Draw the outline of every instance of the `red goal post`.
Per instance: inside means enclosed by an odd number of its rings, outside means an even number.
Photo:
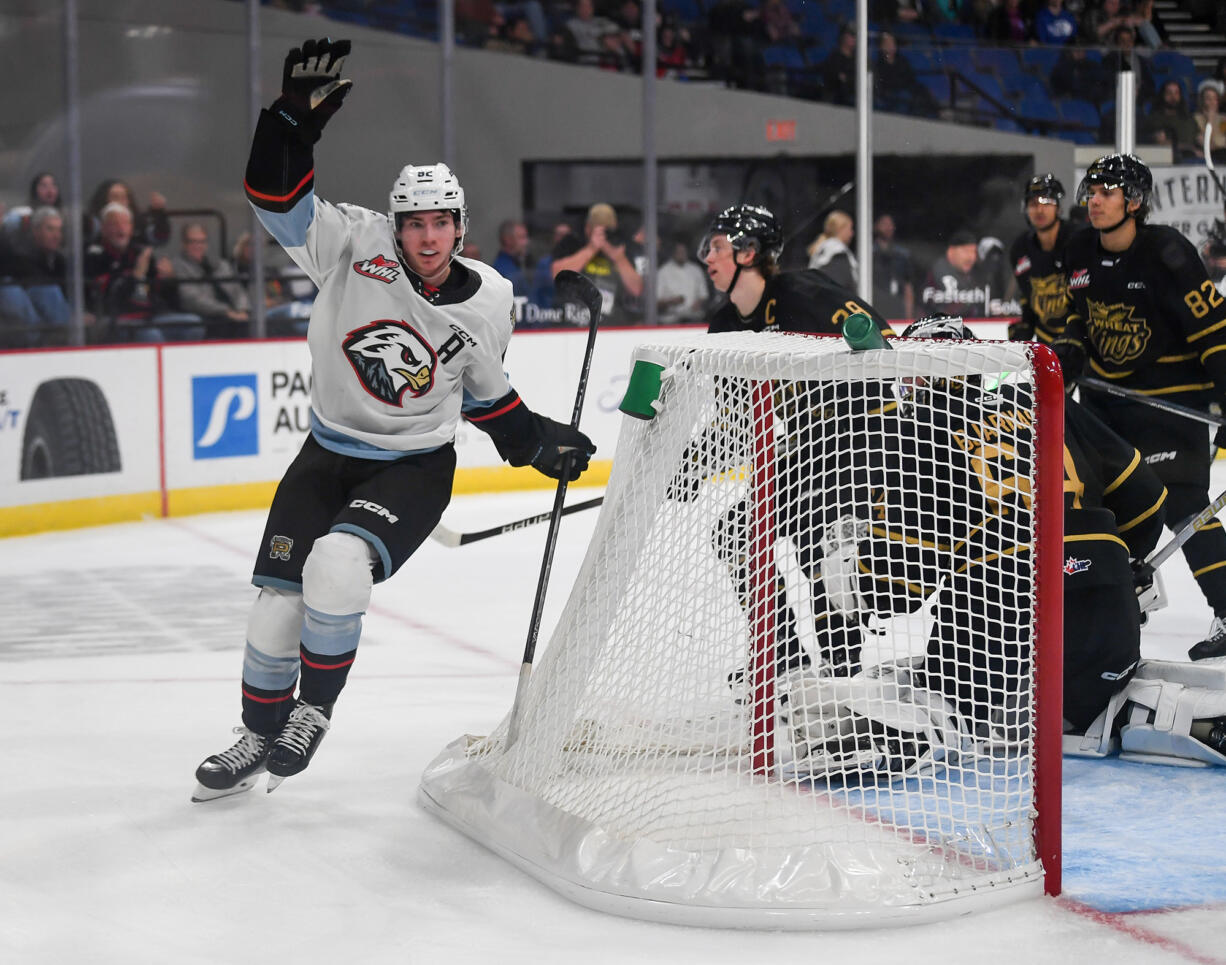
[[[1062,630],[1063,387],[1053,353],[1034,344],[895,341],[893,352],[850,352],[841,340],[740,333],[717,336],[690,334],[640,347],[635,356],[663,367],[659,412],[652,420],[625,420],[600,519],[564,611],[528,687],[518,739],[508,748],[505,721],[489,737],[457,739],[424,774],[419,797],[426,808],[570,898],[603,911],[685,924],[779,928],[864,927],[940,919],[1059,889]]]

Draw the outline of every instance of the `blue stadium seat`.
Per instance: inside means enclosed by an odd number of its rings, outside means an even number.
[[[975,40],[975,31],[973,25],[954,23],[940,23],[933,26],[932,31],[933,35],[941,40],[970,43]]]
[[[1061,117],[1068,122],[1082,124],[1097,131],[1100,120],[1098,108],[1092,103],[1086,100],[1075,98],[1069,98],[1058,102],[1058,107]]]
[[[796,70],[802,70],[807,66],[804,57],[797,47],[785,44],[766,46],[761,50],[763,62],[767,67],[781,67]]]
[[[1003,82],[1009,77],[1020,76],[1022,72],[1019,60],[1016,51],[1011,48],[985,47],[972,49],[971,55],[973,63],[978,70],[995,72]]]
[[[915,47],[900,50],[902,56],[911,66],[917,72],[929,71],[939,69],[934,53],[930,48],[923,48]]]
[[[1027,70],[1041,77],[1049,77],[1059,60],[1061,52],[1058,48],[1037,46],[1022,48],[1021,55],[1022,63]]]
[[[1056,121],[1060,119],[1060,114],[1052,100],[1047,95],[1026,95],[1017,101],[1017,112],[1022,123]]]

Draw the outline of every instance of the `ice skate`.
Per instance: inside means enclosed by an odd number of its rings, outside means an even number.
[[[266,764],[273,742],[271,738],[262,736],[241,726],[234,728],[234,732],[241,735],[240,739],[226,751],[209,757],[197,768],[196,777],[198,783],[191,800],[197,803],[235,794],[251,789],[266,768]]]
[[[272,745],[266,762],[269,775],[267,792],[273,791],[285,777],[296,775],[307,767],[324,735],[330,727],[329,713],[330,709],[299,701],[292,711],[288,721]]]
[[[1189,658],[1195,661],[1221,657],[1226,657],[1226,618],[1216,615],[1209,629],[1207,638],[1194,645],[1188,652]]]

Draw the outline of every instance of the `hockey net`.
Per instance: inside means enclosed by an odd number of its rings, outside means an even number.
[[[439,755],[423,776],[420,797],[427,808],[561,892],[588,906],[632,916],[691,924],[780,928],[852,927],[937,919],[1031,895],[1059,891],[1060,593],[1063,393],[1050,351],[1012,343],[895,340],[892,351],[853,352],[838,338],[741,333],[685,336],[639,347],[635,358],[664,368],[657,415],[625,419],[601,516],[557,628],[533,671],[508,747],[508,718],[488,738],[461,737]]]

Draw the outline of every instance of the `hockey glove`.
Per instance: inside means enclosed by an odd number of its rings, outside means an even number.
[[[1066,393],[1071,393],[1075,387],[1076,381],[1083,373],[1086,361],[1086,351],[1084,345],[1079,339],[1061,336],[1053,341],[1050,346],[1057,356],[1061,367]]]
[[[543,416],[537,416],[540,445],[529,461],[533,467],[545,475],[555,479],[565,478],[569,481],[575,481],[588,467],[591,456],[596,450],[594,443],[582,432],[566,424],[560,423]],[[567,455],[571,456],[568,464]]]
[[[1034,335],[1034,329],[1032,325],[1020,319],[1009,324],[1007,331],[1007,338],[1011,341],[1028,341],[1033,339]]]
[[[1152,588],[1155,577],[1154,568],[1141,559],[1130,559],[1129,563],[1132,571],[1133,584],[1138,596],[1142,595]]]
[[[332,41],[329,37],[318,41],[308,40],[288,53],[283,64],[282,95],[271,108],[310,145],[318,140],[323,128],[334,113],[339,109],[352,86],[352,80],[340,76],[345,59],[352,47],[349,40]]]

